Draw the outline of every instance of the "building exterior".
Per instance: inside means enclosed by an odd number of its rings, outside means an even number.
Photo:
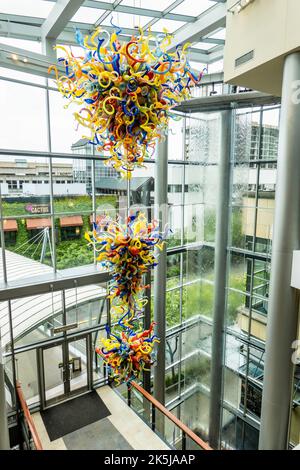
[[[1,161],[0,170],[0,175],[1,195],[6,196],[16,197],[23,196],[38,196],[49,195],[50,191],[49,174],[49,166],[47,162],[32,162],[21,158],[10,161]],[[57,195],[74,195],[85,194],[85,184],[74,183],[73,167],[72,163],[58,163],[54,162],[52,167],[53,173],[53,192]]]
[[[82,160],[74,159],[73,164],[73,177],[75,182],[81,183],[85,183],[88,193],[91,193],[92,189],[92,165],[91,160],[85,159],[83,158]],[[95,177],[96,187],[100,189],[103,178],[111,178],[120,179],[120,176],[118,172],[112,168],[105,165],[103,160],[95,160]],[[94,150],[94,146],[86,139],[80,139],[72,145],[71,149],[74,154],[79,155],[92,155]],[[97,151],[94,152],[97,154]]]

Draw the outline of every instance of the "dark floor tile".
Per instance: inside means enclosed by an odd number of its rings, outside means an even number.
[[[88,425],[63,437],[64,442],[68,450],[131,450],[133,449],[125,439],[113,425],[107,417],[98,421]]]

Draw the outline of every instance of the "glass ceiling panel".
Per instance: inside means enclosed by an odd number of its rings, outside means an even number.
[[[211,0],[203,0],[199,1],[191,0],[184,0],[183,2],[174,9],[173,8],[172,13],[182,14],[187,15],[194,16],[198,16],[202,13],[216,4],[216,2]]]
[[[79,57],[84,55],[83,50],[80,46],[67,45],[61,44],[67,51],[70,51],[70,49],[72,53],[75,57]],[[57,58],[67,57],[67,53],[63,50],[61,49],[57,49],[56,52]]]
[[[29,16],[41,18],[46,18],[54,6],[55,2],[40,0],[0,0],[0,13],[8,14],[12,14],[25,16]]]
[[[165,19],[161,19],[153,25],[151,26],[151,30],[156,32],[162,32],[163,30],[163,28],[165,28],[171,33],[175,32],[177,30],[186,23],[180,21],[176,21]]]
[[[208,64],[208,73],[217,73],[223,71],[224,67],[224,62],[223,60],[219,60],[219,61],[214,62],[210,64]]]
[[[101,16],[104,12],[104,10],[93,8],[84,7],[80,7],[76,14],[72,17],[71,21],[85,23],[90,24],[94,24]]]
[[[208,50],[214,47],[215,47],[215,45],[207,43],[199,42],[200,43],[193,44],[193,46],[191,47],[204,50]]]
[[[226,29],[224,28],[220,30],[212,35],[208,36],[211,38],[216,39],[221,39],[225,40],[226,34]]]
[[[28,40],[13,38],[0,37],[0,41],[1,43],[16,47],[30,51],[38,53],[42,53],[42,47],[41,42]]]
[[[23,72],[21,72],[7,68],[3,67],[0,67],[0,76],[18,80],[21,80],[25,82],[28,82],[28,84],[40,84],[45,85],[45,79],[42,77]],[[4,86],[5,86],[3,81],[1,79],[0,84],[0,88]]]
[[[190,66],[194,69],[200,72],[201,70],[202,72],[204,68],[208,66],[207,65],[203,63],[191,61],[189,61]]]
[[[116,26],[118,26],[121,28],[133,28],[137,26],[141,26],[142,27],[152,19],[150,18],[145,16],[128,14],[126,13],[117,12],[113,12],[108,15],[108,17],[100,24],[111,26],[111,21],[112,19],[112,23]]]
[[[163,11],[169,7],[176,0],[150,0],[152,1],[146,0],[123,0],[121,4],[122,5],[124,5],[138,8],[142,8],[159,11]]]

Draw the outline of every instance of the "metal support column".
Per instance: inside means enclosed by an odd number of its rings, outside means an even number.
[[[145,307],[144,310],[144,329],[147,330],[150,328],[151,322],[151,273],[150,271],[145,274],[145,283],[148,287],[145,290],[145,295],[148,300],[148,302]],[[143,388],[149,393],[151,393],[151,372],[149,371],[144,371],[143,376]],[[145,403],[149,402],[145,399]]]
[[[150,328],[151,320],[151,273],[149,270],[145,275],[145,284],[150,287],[145,288],[145,296],[147,297],[148,301],[144,309],[144,329],[147,330]],[[151,371],[143,371],[143,388],[149,393],[151,393]],[[144,419],[149,423],[150,421],[150,402],[144,396],[143,398]]]
[[[50,195],[50,201],[51,223],[51,234],[52,248],[50,245],[50,250],[52,262],[54,272],[55,274],[57,270],[56,261],[56,230],[55,226],[54,205],[53,173],[52,157],[50,155],[49,159],[49,173]],[[51,154],[52,150],[51,129],[50,106],[49,79],[45,79],[46,91],[46,96],[45,94],[46,102],[47,131],[48,149],[49,153]],[[55,41],[53,44],[53,39],[44,38],[42,42],[42,47],[44,52],[55,58],[56,54],[53,49],[53,45],[55,45]]]
[[[4,368],[3,360],[2,356],[1,337],[1,331],[0,334],[0,450],[10,450],[9,436],[7,416],[6,403],[5,389]]]
[[[159,262],[154,271],[154,320],[156,323],[156,333],[160,340],[157,350],[157,361],[154,370],[154,396],[160,403],[165,404],[165,354],[166,332],[166,316],[165,312],[166,302],[166,264],[167,260],[166,247],[161,251],[156,248],[155,253],[158,258]],[[164,230],[167,220],[168,210],[167,199],[168,177],[168,142],[166,137],[165,142],[159,144],[155,164],[155,204],[154,211],[155,217],[159,222],[159,229]]]
[[[215,258],[214,277],[215,281],[214,288],[213,323],[212,346],[211,371],[210,403],[209,424],[209,440],[211,447],[218,449],[220,442],[220,433],[222,417],[221,397],[222,395],[222,373],[224,353],[224,329],[226,306],[226,290],[227,254],[229,219],[230,170],[230,160],[232,144],[232,110],[228,110],[220,112],[220,153],[218,169],[219,174],[218,181],[218,194],[216,212],[216,227]]]
[[[292,361],[292,343],[297,337],[298,311],[298,296],[295,290],[290,287],[292,260],[293,250],[300,250],[300,161],[299,157],[300,139],[300,105],[298,95],[300,75],[300,52],[295,52],[285,58],[282,91],[282,104],[280,124],[279,147],[274,225],[268,316],[266,349],[264,373],[264,380],[259,448],[284,450],[288,447],[289,427],[291,413],[294,365]]]

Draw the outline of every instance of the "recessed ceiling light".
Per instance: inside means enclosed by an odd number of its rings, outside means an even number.
[[[27,63],[28,61],[27,57],[26,59],[25,57],[23,60],[24,63]]]
[[[18,56],[16,54],[12,54],[11,57],[14,61],[17,61],[18,60]]]

